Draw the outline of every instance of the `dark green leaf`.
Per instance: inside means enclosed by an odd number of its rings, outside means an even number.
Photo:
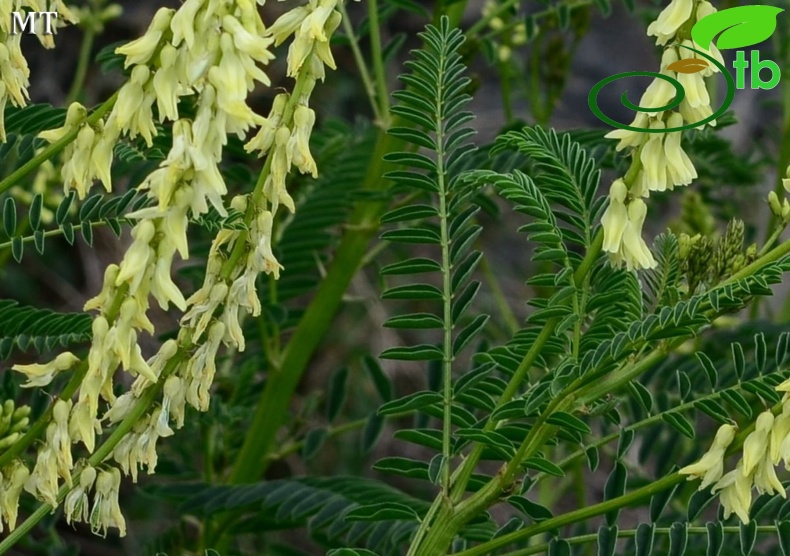
[[[677,413],[666,413],[662,414],[662,420],[669,424],[685,436],[692,439],[695,437],[695,432],[693,427],[685,417]]]
[[[438,212],[435,207],[427,205],[408,205],[390,211],[384,214],[381,218],[381,224],[420,220],[427,218],[438,216]]]
[[[536,522],[544,521],[553,517],[553,515],[549,509],[528,499],[524,496],[511,496],[507,498],[507,502],[531,518]]]
[[[443,328],[444,324],[442,320],[433,314],[427,313],[417,313],[407,315],[392,317],[386,320],[383,326],[390,328],[423,329],[428,329]]]
[[[653,546],[655,534],[655,523],[640,523],[637,528],[635,536],[635,547],[636,549],[635,556],[651,556],[653,550]]]
[[[9,237],[13,237],[15,233],[17,224],[17,213],[15,201],[12,197],[6,197],[3,208],[3,228],[5,232]]]
[[[346,399],[347,393],[347,381],[349,372],[347,368],[341,368],[334,373],[330,381],[327,402],[327,418],[331,423],[337,417]]]
[[[444,357],[444,352],[439,348],[433,345],[427,344],[422,344],[414,346],[398,347],[385,350],[378,357],[385,359],[412,361],[419,361],[442,360]]]
[[[420,300],[441,300],[443,297],[443,292],[434,286],[426,284],[413,284],[411,285],[398,286],[385,290],[382,294],[382,299]]]
[[[392,415],[406,412],[433,404],[438,404],[443,403],[443,399],[441,395],[432,391],[421,391],[409,395],[386,403],[381,406],[377,412],[381,415]]]
[[[600,527],[598,533],[598,545],[597,556],[614,556],[617,545],[618,531],[618,527],[615,525],[609,527],[603,526]]]
[[[589,426],[577,417],[569,413],[561,411],[558,411],[551,414],[547,419],[547,423],[561,427],[570,430],[574,430],[584,434],[590,434],[591,432]]]
[[[368,418],[362,434],[362,452],[365,454],[369,453],[375,445],[383,430],[384,420],[383,416],[374,414]]]
[[[452,351],[454,356],[456,356],[473,340],[476,335],[482,331],[489,318],[489,315],[479,315],[462,330],[454,340]]]
[[[383,402],[388,402],[392,399],[393,393],[392,383],[379,364],[373,357],[365,356],[363,359],[363,366],[370,376],[377,391],[380,397]]]
[[[41,193],[37,193],[34,197],[30,207],[29,216],[29,220],[30,226],[33,231],[38,231],[40,227],[41,221],[41,214],[43,206],[43,196]]]

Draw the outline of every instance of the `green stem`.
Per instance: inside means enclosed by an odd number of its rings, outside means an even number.
[[[467,550],[455,554],[454,556],[481,556],[489,554],[500,554],[495,550],[516,542],[523,541],[541,533],[554,530],[561,527],[589,519],[636,503],[651,497],[655,494],[670,488],[683,481],[687,478],[677,473],[673,473],[661,479],[627,494],[610,500],[573,511],[541,522],[512,533],[507,534]]]
[[[547,321],[540,333],[532,345],[514,374],[497,403],[497,407],[511,401],[526,379],[529,371],[553,333],[560,320],[558,317]],[[458,478],[454,482],[454,488],[452,496],[453,503],[460,501],[464,494],[468,483],[484,449],[481,444],[477,443],[459,471]],[[600,255],[603,241],[603,231],[599,229],[585,257],[574,274],[574,279],[577,283],[583,281]],[[496,423],[490,419],[483,430],[490,431],[496,429]]]
[[[339,3],[338,7],[342,16],[342,24],[347,37],[362,81],[372,109],[375,121],[382,122],[382,116],[377,98],[376,87],[371,77],[366,63],[364,57],[360,48],[358,39],[351,23],[344,3]]]
[[[384,205],[379,202],[357,205],[347,229],[333,258],[332,264],[283,351],[280,371],[269,373],[263,393],[258,403],[242,448],[238,456],[229,480],[233,484],[252,482],[258,479],[265,470],[264,456],[272,447],[280,426],[285,422],[291,397],[312,355],[325,335],[342,301],[343,296],[367,250],[367,246],[378,230],[378,217]],[[384,170],[383,155],[393,150],[395,140],[381,131],[363,188],[370,190],[384,187],[387,183],[380,178]]]
[[[442,364],[443,398],[443,427],[442,446],[443,462],[441,477],[442,497],[448,496],[450,489],[450,470],[452,431],[452,369],[454,358],[452,341],[453,323],[452,311],[453,291],[451,285],[451,277],[452,263],[450,257],[450,240],[448,228],[448,219],[447,186],[445,169],[444,135],[443,131],[442,114],[445,104],[440,102],[434,115],[437,151],[437,182],[439,197],[439,212],[442,260],[443,298],[443,359]],[[445,62],[442,58],[439,62],[439,75],[437,83],[444,83],[444,76],[441,69],[445,66]]]
[[[378,0],[368,0],[368,6],[371,48],[371,53],[376,81],[379,112],[382,119],[380,125],[384,130],[390,127],[390,118],[389,113],[390,109],[389,94],[389,90],[387,85],[386,70],[384,64],[379,16]]]
[[[72,84],[68,93],[66,103],[68,105],[77,100],[84,86],[89,65],[91,61],[91,54],[96,35],[95,24],[90,23],[86,29],[82,41],[77,66]]]
[[[80,127],[78,125],[76,128],[68,132],[59,140],[45,148],[38,154],[7,177],[0,182],[0,194],[2,194],[29,174],[34,171],[45,161],[60,153],[68,145],[74,140],[79,132]],[[86,120],[88,124],[93,125],[114,107],[119,92],[117,92],[95,110]]]

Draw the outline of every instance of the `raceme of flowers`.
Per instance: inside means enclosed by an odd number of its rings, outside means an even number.
[[[281,267],[272,251],[273,220],[280,204],[294,212],[294,202],[286,189],[286,177],[292,167],[316,177],[317,169],[308,145],[316,114],[307,106],[316,81],[324,79],[325,67],[336,68],[328,43],[341,18],[334,0],[313,0],[286,13],[266,29],[252,0],[186,0],[178,10],[160,9],[143,37],[117,49],[132,69],[129,81],[121,88],[111,114],[91,126],[85,108],[76,103],[69,108],[64,127],[40,134],[51,143],[78,129],[77,136],[65,153],[62,174],[65,191],[74,189],[82,199],[97,178],[111,191],[112,147],[121,135],[141,136],[150,146],[157,131],[155,113],[159,122],[172,121],[173,145],[165,160],[140,184],[151,204],[127,216],[136,222],[131,232],[133,240],[121,261],[106,268],[101,291],[84,306],[94,312],[92,344],[85,360],[66,351],[48,363],[13,366],[27,377],[26,387],[47,386],[57,374],[84,368],[84,375],[74,400],[57,400],[31,472],[19,458],[0,471],[0,524],[15,529],[18,499],[23,489],[56,509],[59,486],[64,483],[71,489],[64,502],[67,520],[89,522],[94,532],[104,534],[111,527],[125,535],[125,521],[117,505],[121,471],[136,481],[139,468],[153,474],[157,463],[156,441],[184,425],[186,404],[202,411],[208,410],[218,351],[224,346],[241,351],[246,347],[240,324],[245,314],[256,316],[262,311],[254,283],[261,272],[278,278]],[[227,189],[219,168],[229,133],[242,138],[256,125],[261,130],[247,143],[246,150],[270,157],[261,191],[231,199],[228,206],[245,214],[246,230],[220,229],[211,247],[203,286],[187,298],[170,278],[174,256],[189,257],[188,221],[213,209],[225,216]],[[288,52],[288,75],[297,79],[295,94],[278,94],[267,118],[254,113],[245,101],[257,83],[270,84],[260,67],[275,58],[270,49],[293,36]],[[118,467],[106,462],[73,461],[72,444],[81,443],[90,454],[95,451],[97,435],[128,418],[151,387],[162,382],[159,401],[135,416],[130,430],[114,447],[111,457]],[[184,312],[178,337],[167,341],[148,359],[143,354],[137,338],[156,331],[147,316],[151,297],[165,310],[172,305]],[[119,367],[135,378],[130,389],[116,398],[113,391]],[[192,97],[197,110],[193,119],[182,117],[177,106],[181,97]]]
[[[635,159],[633,167],[639,169],[627,180],[619,178],[611,185],[608,207],[602,219],[604,234],[603,250],[608,252],[613,263],[618,265],[623,264],[629,269],[654,268],[656,262],[642,236],[642,229],[647,210],[645,200],[652,191],[664,191],[690,184],[698,175],[691,161],[681,146],[681,132],[651,133],[617,129],[605,136],[619,141],[616,150],[630,149]],[[677,110],[658,112],[639,112],[630,126],[645,129],[668,129],[702,121],[713,114],[704,78],[720,70],[712,65],[701,72],[689,74],[679,73],[667,69],[673,62],[698,56],[686,47],[693,47],[708,53],[713,58],[723,63],[721,55],[713,44],[708,52],[698,48],[688,37],[681,35],[696,21],[716,11],[708,1],[673,0],[648,27],[648,35],[657,37],[656,43],[665,47],[661,62],[661,73],[680,82],[686,93]],[[656,77],[645,91],[639,103],[640,108],[658,108],[669,105],[677,93],[672,84]]]
[[[776,474],[776,467],[782,461],[786,469],[790,469],[790,393],[790,379],[776,386],[776,390],[784,394],[780,413],[776,417],[771,410],[764,411],[757,418],[755,428],[744,440],[740,459],[732,470],[724,473],[726,450],[735,438],[736,427],[726,424],[720,427],[708,452],[698,461],[679,470],[681,474],[688,475],[688,480],[701,479],[699,491],[712,485],[712,493],[718,493],[725,519],[734,513],[744,523],[749,523],[749,512],[754,490],[759,494],[777,494],[784,498],[788,497],[786,491]]]
[[[78,20],[75,14],[64,4],[63,0],[3,0],[0,4],[0,142],[5,142],[6,136],[4,125],[4,111],[8,103],[17,107],[25,107],[29,98],[28,92],[30,71],[21,49],[22,33],[12,34],[13,13],[26,11],[37,12],[55,11],[59,15],[50,19],[54,31],[68,23],[75,24]],[[36,37],[45,48],[54,48],[54,36],[42,33],[46,20],[41,18],[35,18]]]

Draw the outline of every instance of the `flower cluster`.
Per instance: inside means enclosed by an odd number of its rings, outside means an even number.
[[[633,153],[635,171],[626,184],[622,179],[613,182],[609,196],[609,206],[602,220],[605,237],[603,247],[615,264],[624,263],[628,269],[653,268],[656,263],[641,235],[647,208],[643,199],[649,197],[651,191],[664,191],[690,184],[698,175],[691,161],[681,146],[681,132],[644,132],[618,129],[608,133],[606,137],[618,140],[617,150],[630,149]],[[703,51],[723,64],[721,55],[713,44],[708,52],[700,49],[686,35],[692,24],[716,10],[708,1],[673,0],[648,28],[648,35],[656,36],[658,45],[666,45],[661,62],[661,73],[681,84],[685,91],[685,96],[677,109],[657,112],[639,112],[630,125],[637,128],[655,130],[676,129],[684,125],[701,122],[713,114],[704,78],[720,70],[712,65],[697,73],[678,73],[668,68],[675,62],[697,56],[689,47]],[[667,80],[656,78],[647,88],[639,102],[641,108],[657,109],[670,105],[676,94],[675,87]]]
[[[317,169],[308,145],[316,114],[307,106],[315,83],[324,78],[324,65],[335,68],[328,41],[340,22],[335,0],[315,0],[293,9],[266,29],[252,0],[186,0],[177,11],[162,8],[156,15],[144,36],[118,49],[131,69],[131,78],[121,89],[112,112],[97,125],[87,124],[83,107],[71,106],[65,127],[42,135],[53,142],[71,131],[80,129],[63,172],[65,184],[84,196],[96,176],[110,189],[111,147],[121,135],[140,136],[151,145],[159,122],[172,121],[172,147],[164,161],[141,184],[151,203],[127,216],[133,221],[132,242],[120,263],[107,267],[101,291],[84,308],[96,311],[91,348],[83,362],[68,352],[45,364],[14,366],[29,377],[28,386],[46,386],[56,374],[79,368],[85,371],[75,399],[57,401],[33,470],[29,474],[20,460],[1,472],[9,493],[23,488],[54,508],[60,481],[74,489],[65,500],[68,521],[90,521],[95,533],[114,526],[124,535],[125,525],[117,504],[120,470],[103,462],[101,471],[75,470],[70,445],[80,442],[92,454],[104,426],[134,422],[114,448],[111,457],[135,482],[140,467],[153,474],[157,463],[156,442],[183,425],[186,406],[208,410],[218,351],[224,346],[241,351],[245,348],[241,325],[244,314],[260,315],[261,309],[255,283],[261,272],[277,278],[282,267],[272,253],[274,218],[280,203],[293,212],[296,205],[286,189],[286,178],[292,167],[316,177]],[[243,229],[220,229],[210,249],[203,287],[186,297],[170,277],[175,255],[188,258],[187,222],[213,209],[225,217],[227,188],[220,171],[223,149],[231,133],[243,138],[256,125],[261,129],[247,144],[247,150],[268,156],[260,186],[250,195],[237,195],[228,205],[245,216]],[[288,55],[288,74],[297,78],[294,93],[278,95],[267,118],[253,112],[245,100],[257,83],[270,84],[260,66],[274,59],[269,47],[290,37],[295,36]],[[151,297],[165,310],[171,305],[184,312],[178,337],[164,343],[152,357],[144,358],[138,338],[156,332],[147,315]],[[130,389],[118,397],[113,393],[119,367],[135,378]],[[143,394],[160,383],[159,402],[140,411]],[[192,96],[194,119],[181,116],[179,99]],[[13,528],[16,520],[16,501],[3,509],[2,518]],[[93,487],[94,504],[89,514],[87,496]]]
[[[786,499],[786,491],[776,474],[776,466],[782,461],[786,469],[790,469],[790,378],[776,387],[777,391],[784,393],[781,412],[776,417],[770,409],[763,412],[757,418],[754,430],[744,440],[741,458],[732,470],[724,473],[725,452],[735,437],[735,428],[731,425],[723,425],[719,428],[711,448],[700,460],[679,470],[681,474],[688,475],[688,479],[702,479],[699,491],[713,484],[712,493],[719,493],[720,501],[724,509],[725,519],[734,513],[744,523],[749,523],[749,510],[754,489],[759,494],[777,494]]]
[[[77,23],[77,18],[62,0],[3,0],[0,4],[0,142],[4,142],[6,138],[3,116],[8,102],[17,107],[23,107],[27,105],[30,71],[21,49],[22,32],[13,33],[14,19],[11,15],[15,12],[57,12],[58,18],[51,18],[52,27],[55,29],[68,23]],[[43,33],[44,19],[36,18],[34,22],[38,39],[45,48],[54,48],[53,35]],[[27,22],[25,14],[22,19]]]

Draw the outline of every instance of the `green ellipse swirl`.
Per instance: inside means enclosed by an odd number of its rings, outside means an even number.
[[[672,77],[656,72],[639,71],[622,73],[611,76],[597,83],[591,90],[588,97],[588,103],[592,111],[598,118],[612,126],[617,128],[636,132],[655,133],[665,133],[681,131],[696,128],[711,122],[722,116],[734,100],[735,88],[735,82],[726,67],[709,55],[694,48],[683,45],[676,45],[689,50],[695,52],[709,61],[718,68],[727,81],[727,94],[720,108],[710,116],[698,122],[686,124],[678,127],[659,129],[642,128],[620,123],[607,116],[598,106],[597,99],[599,92],[608,84],[619,79],[636,76],[644,76],[662,79],[671,83],[677,92],[675,99],[668,105],[656,108],[645,108],[637,106],[628,100],[626,90],[621,97],[621,102],[626,108],[638,112],[663,112],[678,107],[685,97],[685,91],[681,83]]]

